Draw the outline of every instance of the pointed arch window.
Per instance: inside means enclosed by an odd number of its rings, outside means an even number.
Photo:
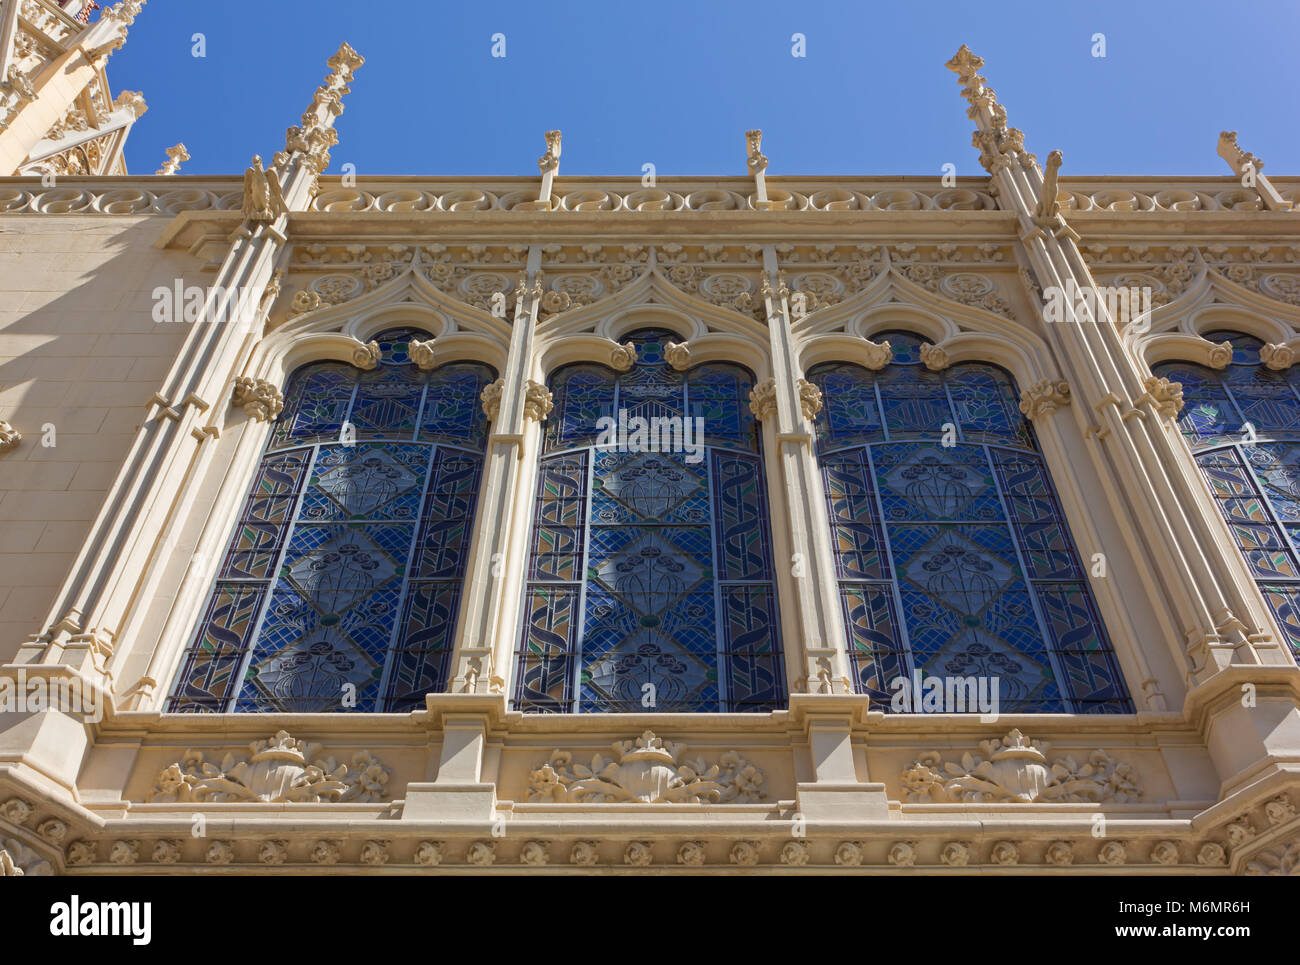
[[[185,654],[167,706],[168,712],[402,712],[421,707],[425,693],[444,689],[471,535],[487,427],[478,395],[496,374],[481,363],[454,363],[424,373],[409,360],[409,342],[423,333],[397,328],[375,337],[383,351],[379,365],[368,373],[340,363],[313,363],[296,371],[193,640]]]
[[[1182,384],[1184,404],[1178,424],[1229,528],[1294,654],[1300,657],[1300,368],[1292,367],[1282,372],[1269,370],[1261,359],[1262,340],[1238,332],[1217,330],[1202,337],[1214,342],[1230,341],[1233,348],[1232,360],[1221,373],[1183,360],[1155,365],[1153,374]]]
[[[885,711],[899,691],[896,681],[930,677],[997,678],[1000,713],[1131,712],[1133,707],[1031,428],[1019,411],[1017,386],[1006,372],[990,364],[964,363],[935,374],[920,364],[920,337],[892,331],[876,337],[891,342],[894,363],[878,374],[845,362],[815,366],[806,376],[821,389],[825,403],[816,420],[817,442],[856,690],[871,694]]]
[[[563,367],[550,381],[555,402],[543,442],[522,630],[516,657],[515,707],[529,712],[680,712],[767,711],[784,705],[784,682],[765,483],[757,426],[747,404],[753,376],[735,364],[705,364],[680,373],[667,364],[663,346],[673,333],[649,328],[630,334],[638,359],[625,374],[594,364]],[[625,436],[601,438],[602,418],[626,429]],[[647,420],[648,432],[638,440],[639,419]]]

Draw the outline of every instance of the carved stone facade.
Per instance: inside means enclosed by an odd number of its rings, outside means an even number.
[[[90,313],[68,320],[61,281],[31,281],[20,258],[0,263],[0,288],[46,284],[0,327],[0,355],[78,384],[0,394],[1,521],[0,700],[35,681],[81,694],[15,726],[0,712],[0,874],[521,872],[564,869],[624,873],[1295,874],[1300,866],[1300,787],[1288,762],[1300,758],[1300,671],[1179,430],[1184,387],[1151,369],[1169,359],[1230,373],[1233,346],[1205,335],[1237,328],[1261,341],[1260,367],[1286,378],[1300,346],[1300,224],[1278,207],[1300,201],[1300,178],[1071,178],[1059,154],[1040,167],[965,48],[952,61],[985,175],[929,185],[917,177],[773,178],[759,132],[735,133],[748,176],[638,182],[563,176],[560,132],[547,132],[536,178],[340,178],[325,174],[337,116],[363,59],[345,44],[281,151],[221,178],[183,175],[176,150],[157,178],[118,178],[116,132],[144,108],[137,96],[110,98],[101,70],[138,2],[87,34],[47,0],[31,0],[0,97],[0,151],[24,174],[37,162],[84,175],[47,188],[35,174],[0,181],[0,219],[18,247],[48,258],[55,219]],[[664,328],[663,368],[693,390],[698,365],[744,368],[767,496],[788,702],[765,713],[521,714],[512,705],[543,441],[570,431],[555,373],[569,364],[632,378],[643,361],[634,332]],[[285,391],[294,369],[317,361],[392,400],[381,333],[410,326],[409,359],[436,401],[442,366],[476,362],[492,371],[473,387],[488,423],[445,686],[404,714],[163,713],[234,530],[255,541],[275,521],[276,479],[248,501],[268,440],[286,430]],[[1133,713],[898,713],[861,690],[828,522],[821,430],[854,401],[814,382],[816,367],[846,362],[879,375],[885,404],[912,391],[905,372],[952,388],[973,363],[1005,369],[1016,386],[997,399],[962,399],[985,418],[1012,418],[1040,448],[1132,698]],[[40,97],[32,70],[57,54],[84,74],[88,99],[62,105],[45,154],[15,140],[12,121]],[[195,324],[139,328],[139,305],[176,284],[237,293],[254,326],[221,325],[215,297]],[[1066,280],[1081,290],[1136,289],[1151,299],[1145,318],[1049,322],[1046,299]],[[196,813],[220,828],[202,840],[189,832]],[[402,472],[380,465],[372,486],[393,486]],[[1222,155],[1234,166],[1250,157],[1228,138]],[[1097,814],[1124,830],[1098,836]],[[981,570],[979,588],[1008,577]]]

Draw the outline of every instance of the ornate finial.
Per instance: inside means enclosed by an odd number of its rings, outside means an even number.
[[[561,152],[561,130],[552,130],[545,133],[545,140],[547,147],[546,153],[537,160],[541,174],[554,173],[558,171]]]
[[[762,131],[758,129],[746,131],[746,137],[748,152],[747,163],[750,173],[756,175],[765,173],[768,163],[768,159],[761,151]]]
[[[167,161],[154,173],[158,175],[163,175],[167,176],[176,174],[182,162],[189,160],[190,156],[183,142],[179,142],[166,150]]]
[[[985,65],[983,59],[973,53],[967,45],[963,44],[956,53],[945,65],[948,69],[958,74],[958,79],[964,84],[969,83],[970,78]]]

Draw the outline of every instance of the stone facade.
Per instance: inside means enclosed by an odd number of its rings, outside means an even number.
[[[1223,349],[1199,333],[1232,327],[1265,340],[1270,368],[1286,368],[1300,339],[1300,179],[1242,178],[1243,153],[1226,141],[1233,177],[1193,179],[1066,178],[1028,153],[966,48],[953,59],[987,176],[940,184],[925,178],[769,178],[758,132],[749,132],[748,177],[659,180],[562,178],[559,132],[548,133],[538,179],[359,178],[353,187],[323,175],[343,98],[362,59],[345,44],[283,151],[239,177],[11,177],[0,180],[6,258],[0,261],[0,676],[15,688],[73,688],[85,703],[0,715],[0,867],[31,873],[508,871],[1015,873],[1293,874],[1300,833],[1300,670],[1174,424],[1182,396],[1150,366],[1174,358],[1223,367]],[[649,324],[677,333],[666,354],[672,366],[738,361],[754,373],[776,556],[804,566],[776,568],[790,701],[766,714],[523,715],[508,703],[549,373],[576,360],[627,369],[636,355],[625,335]],[[803,376],[820,361],[849,360],[875,371],[890,361],[874,334],[901,327],[924,336],[926,369],[987,360],[1014,375],[1082,557],[1107,561],[1091,583],[1137,711],[1112,715],[886,714],[852,688],[812,431],[823,394]],[[448,687],[412,714],[164,714],[165,699],[295,368],[322,359],[373,369],[376,334],[399,324],[428,333],[411,351],[421,369],[464,359],[488,363],[501,377],[482,394],[492,422]],[[1137,285],[1156,293],[1149,318],[1125,325],[1102,304],[1070,323],[1046,319],[1051,291]],[[157,289],[199,292],[193,320],[157,321]],[[9,148],[0,129],[0,158],[20,176],[31,149]]]

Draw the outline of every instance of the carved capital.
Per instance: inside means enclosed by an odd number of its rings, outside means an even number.
[[[922,362],[930,371],[941,371],[950,365],[950,360],[945,350],[936,345],[927,343],[920,346],[919,355]]]
[[[618,372],[628,371],[635,363],[637,359],[637,349],[636,344],[630,341],[614,348],[611,352],[611,366]]]
[[[499,378],[492,383],[484,387],[481,393],[480,398],[485,416],[491,421],[495,422],[499,416],[500,406],[504,388],[504,378]]]
[[[1261,348],[1260,353],[1261,360],[1269,370],[1281,371],[1290,367],[1295,361],[1295,352],[1289,345],[1282,343],[1268,343]]]
[[[1061,407],[1071,403],[1070,388],[1064,380],[1043,379],[1023,391],[1019,407],[1021,412],[1032,420],[1051,414]]]
[[[1145,398],[1149,400],[1160,415],[1169,419],[1176,419],[1184,403],[1181,383],[1173,382],[1166,378],[1162,377],[1151,376],[1144,379],[1143,386],[1146,392]]]
[[[771,414],[775,413],[777,406],[775,380],[770,378],[750,391],[749,396],[750,410],[757,419],[764,420]]]
[[[421,340],[414,339],[409,343],[408,350],[409,356],[419,369],[426,371],[434,368],[436,363],[435,354],[435,339]]]
[[[235,380],[232,396],[232,404],[243,409],[246,414],[258,421],[273,421],[283,409],[283,397],[278,387],[273,383],[266,380],[240,377]]]
[[[803,379],[798,379],[797,386],[801,410],[805,419],[812,421],[821,410],[823,403],[822,392],[815,384]]]
[[[552,393],[542,384],[529,380],[525,384],[524,412],[525,418],[539,423],[546,420],[553,408],[553,400]]]
[[[680,343],[669,341],[664,346],[665,357],[671,367],[681,372],[690,366],[690,350],[688,341]]]
[[[368,371],[375,369],[378,365],[382,355],[381,347],[377,341],[373,340],[367,343],[360,344],[353,350],[352,361],[355,366],[363,370]]]

